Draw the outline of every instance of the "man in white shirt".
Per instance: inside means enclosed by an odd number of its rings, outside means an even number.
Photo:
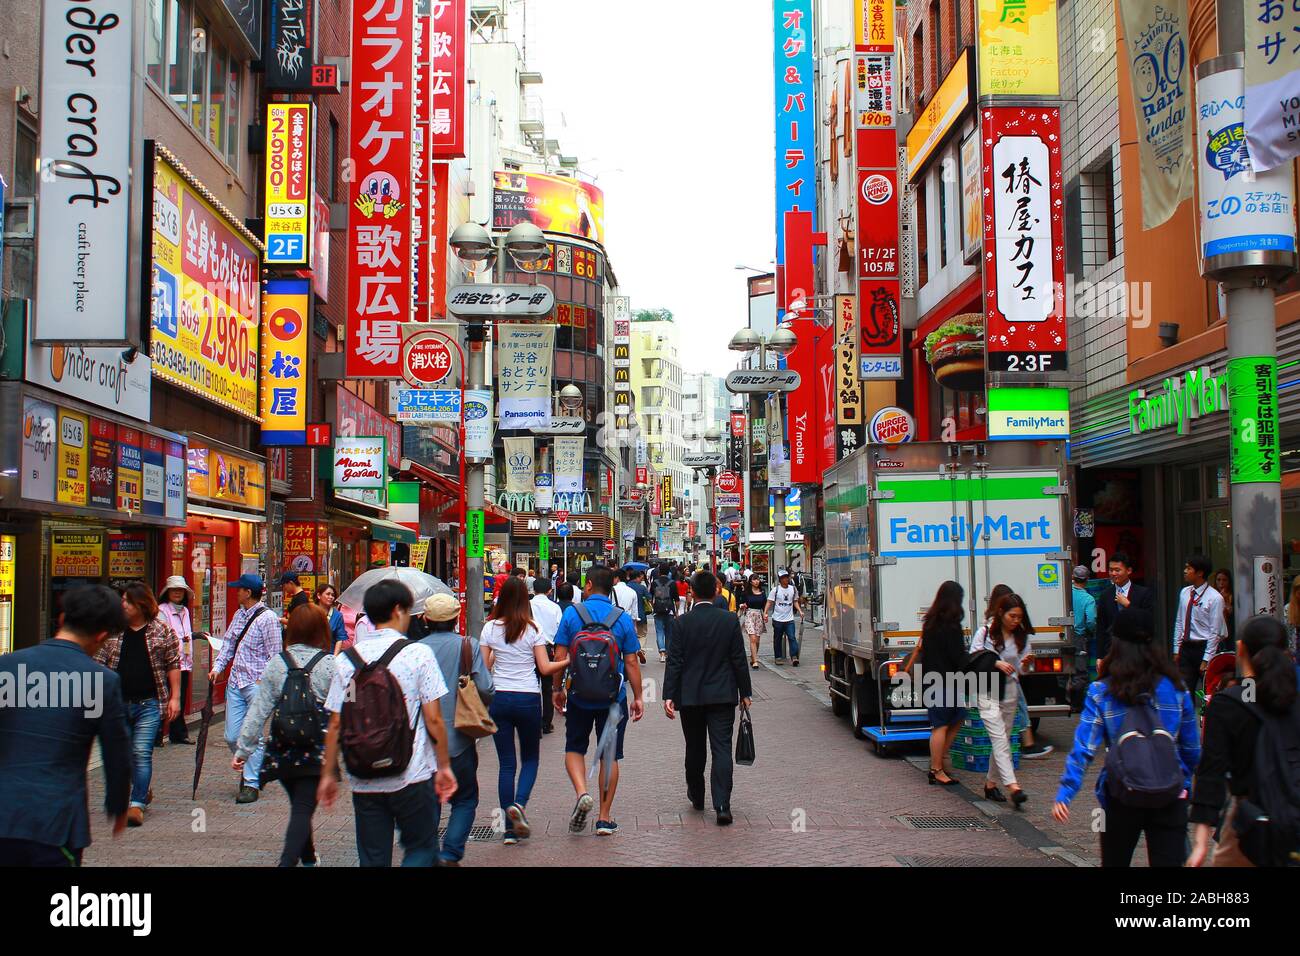
[[[770,618],[773,626],[775,659],[776,664],[784,663],[786,643],[788,639],[792,666],[799,666],[799,645],[796,631],[795,620],[796,615],[802,616],[798,590],[791,584],[789,571],[783,568],[778,571],[778,584],[770,590],[764,611],[765,621]]]
[[[347,772],[353,798],[359,865],[384,867],[392,865],[392,836],[395,824],[405,853],[402,866],[433,866],[437,853],[440,804],[450,799],[457,787],[451,764],[439,700],[449,691],[432,650],[422,644],[407,641],[385,664],[402,689],[410,725],[415,729],[410,758],[404,770],[387,776],[360,777]],[[338,796],[337,774],[343,708],[363,706],[349,690],[359,665],[370,664],[384,657],[396,642],[404,642],[414,598],[401,582],[389,580],[373,585],[365,595],[365,613],[375,628],[346,652],[337,656],[337,670],[324,706],[331,714],[318,793],[318,804],[328,809]]]
[[[1184,566],[1184,577],[1188,584],[1180,593],[1178,608],[1174,624],[1174,653],[1188,691],[1194,693],[1208,662],[1218,651],[1220,639],[1227,635],[1227,630],[1223,598],[1208,580],[1212,565],[1206,556],[1197,554],[1190,557]]]
[[[615,582],[611,596],[612,603],[623,609],[634,623],[634,628],[638,633],[642,633],[641,624],[642,610],[640,600],[635,590],[628,585],[625,580],[628,572],[621,569],[612,569]],[[640,663],[645,663],[645,653],[642,648],[638,653]]]
[[[551,581],[544,577],[537,577],[533,583],[534,596],[529,600],[534,621],[545,641],[548,659],[553,660],[555,639],[564,612],[553,599]],[[553,676],[539,673],[542,695],[542,728],[543,734],[553,733]]]

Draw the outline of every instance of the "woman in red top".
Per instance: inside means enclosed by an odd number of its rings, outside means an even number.
[[[678,615],[685,614],[689,607],[689,602],[691,595],[688,582],[678,574],[675,584],[677,590],[678,600]]]

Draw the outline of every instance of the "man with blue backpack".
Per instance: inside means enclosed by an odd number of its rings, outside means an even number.
[[[566,679],[554,696],[556,710],[566,709],[566,769],[578,797],[568,825],[571,833],[581,833],[594,803],[587,786],[586,756],[593,728],[598,736],[597,753],[593,758],[592,771],[600,767],[599,812],[595,827],[596,835],[609,836],[619,829],[612,816],[612,805],[618,781],[618,763],[623,757],[624,736],[628,720],[639,721],[645,712],[638,654],[640,647],[632,620],[612,601],[613,573],[608,567],[595,567],[588,573],[582,600],[565,610],[555,641],[555,661],[569,663]],[[628,703],[628,686],[634,699]]]

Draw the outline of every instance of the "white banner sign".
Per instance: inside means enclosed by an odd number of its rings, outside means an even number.
[[[1118,5],[1123,20],[1132,86],[1132,103],[1137,127],[1142,205],[1142,225],[1145,230],[1161,225],[1171,217],[1178,205],[1191,196],[1193,176],[1193,106],[1186,34],[1187,15],[1186,0],[1126,0]]]
[[[1243,253],[1295,252],[1296,230],[1294,215],[1293,169],[1290,165],[1266,171],[1252,170],[1248,153],[1244,125],[1244,71],[1237,67],[1200,77],[1195,85],[1198,106],[1197,149],[1199,160],[1199,192],[1203,275],[1233,260],[1212,261],[1219,256],[1236,256]]]
[[[28,340],[25,373],[28,381],[121,414],[148,422],[151,415],[151,359],[140,351],[129,364],[123,357],[124,353],[120,347],[40,346]]]
[[[551,473],[538,473],[534,480],[534,510],[541,511],[548,511],[553,510],[555,476]]]
[[[1255,170],[1270,170],[1300,155],[1300,3],[1275,0],[1245,0],[1245,125],[1247,145]]]
[[[132,285],[140,279],[130,266],[132,238],[132,134],[134,2],[130,0],[89,0],[76,4],[45,0],[41,46],[40,136],[37,241],[38,250],[33,338],[39,341],[126,344]]]
[[[561,437],[554,440],[555,474],[556,490],[562,492],[583,492],[583,460],[585,437]]]
[[[527,494],[534,492],[534,439],[530,438],[503,438],[507,484],[506,489],[508,493]]]
[[[333,451],[334,475],[334,487],[344,489],[386,489],[386,439],[381,436],[344,437],[340,436],[335,439]]]
[[[555,330],[553,326],[514,324],[498,324],[496,328],[497,342],[497,371],[502,429],[518,429],[549,421],[551,400],[551,373]]]
[[[481,390],[467,390],[464,395],[465,439],[465,453],[468,458],[481,460],[493,458],[493,396],[490,388]]]

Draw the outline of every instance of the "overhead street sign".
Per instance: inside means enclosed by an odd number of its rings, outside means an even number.
[[[731,372],[726,376],[725,385],[730,392],[743,394],[752,393],[791,392],[799,387],[801,380],[798,372],[790,369],[749,370],[739,369]]]
[[[586,424],[585,419],[578,417],[562,417],[552,416],[547,423],[530,426],[529,431],[534,434],[549,435],[583,435],[586,431]]]
[[[468,284],[456,286],[449,290],[447,298],[447,308],[450,313],[461,318],[475,318],[522,317],[541,318],[551,313],[555,304],[554,294],[550,288],[538,285],[510,284]]]
[[[683,467],[690,468],[722,467],[724,461],[724,455],[720,452],[714,453],[699,453],[683,455],[682,461]]]

